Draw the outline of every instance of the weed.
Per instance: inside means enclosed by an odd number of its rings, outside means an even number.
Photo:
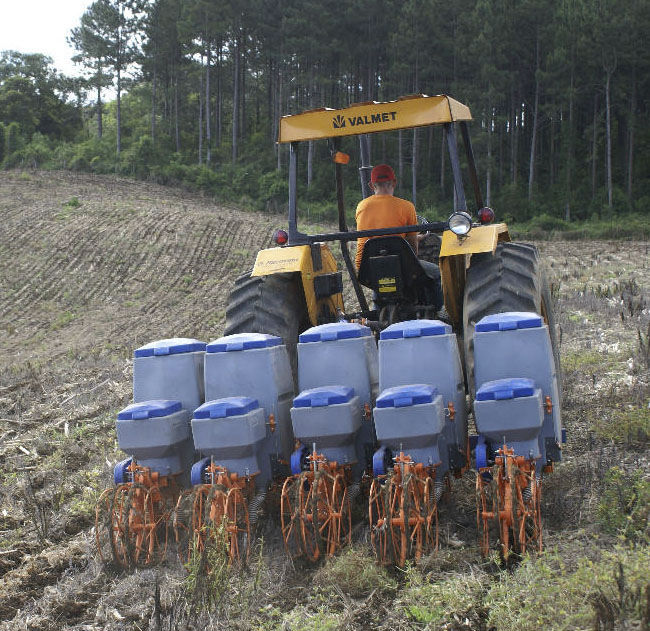
[[[55,321],[50,324],[50,330],[57,330],[62,328],[68,324],[76,318],[76,314],[70,311],[64,311],[58,315]]]
[[[650,369],[650,321],[648,324],[647,330],[645,334],[642,332],[641,327],[637,328],[638,350],[638,355],[647,368]]]
[[[39,541],[43,544],[47,543],[50,530],[50,523],[51,503],[36,495],[35,488],[31,475],[27,472],[21,485],[21,498],[25,512],[29,517],[35,529]]]
[[[62,210],[56,215],[56,219],[61,220],[65,220],[69,218],[82,204],[76,196],[74,196],[62,204]]]
[[[310,610],[308,607],[301,605],[296,607],[284,617],[283,623],[281,628],[290,631],[338,631],[341,627],[341,615],[331,611],[327,605],[322,605],[315,611]]]
[[[66,207],[73,209],[79,208],[81,206],[81,202],[79,200],[76,196],[73,196],[66,202],[62,204],[65,208]]]
[[[501,573],[499,582],[490,589],[485,598],[485,603],[489,612],[487,624],[496,631],[509,631],[515,627],[523,631],[544,628],[560,631],[575,629],[599,629],[599,603],[616,603],[606,615],[620,621],[640,621],[643,615],[643,594],[648,584],[647,568],[650,563],[650,547],[638,549],[620,548],[613,552],[605,552],[598,561],[582,558],[574,569],[556,550],[536,559],[526,558],[513,573]]]
[[[206,525],[204,535],[205,545],[201,550],[195,537],[194,546],[186,567],[188,574],[185,580],[185,589],[191,609],[195,612],[206,611],[212,611],[220,605],[228,592],[230,576],[228,538],[226,518],[219,525]]]
[[[360,598],[369,594],[374,590],[383,591],[394,590],[397,586],[396,581],[389,576],[385,569],[378,566],[373,557],[364,549],[357,547],[349,547],[339,556],[329,559],[325,565],[317,571],[313,579],[315,584],[327,591],[340,590],[344,593],[354,598]]]
[[[604,353],[593,350],[583,350],[564,354],[561,359],[563,370],[569,372],[587,372],[595,368],[605,369],[610,368],[619,361],[623,360],[623,353]]]
[[[618,444],[637,445],[642,446],[646,445],[650,436],[650,408],[648,403],[644,403],[639,407],[631,407],[622,411],[618,410],[613,413],[610,419],[599,419],[594,427],[596,435],[600,437]]]
[[[626,472],[618,467],[613,467],[605,477],[603,493],[598,508],[598,516],[601,527],[607,532],[620,535],[626,539],[633,541],[643,541],[650,545],[650,480],[644,479],[642,470],[638,469],[630,473]]]
[[[399,607],[410,620],[419,624],[425,624],[429,628],[441,628],[445,625],[466,621],[465,628],[477,628],[485,613],[482,607],[482,595],[485,591],[489,582],[488,575],[475,568],[465,573],[430,574],[425,577],[416,567],[408,567],[405,573],[406,586],[398,600]]]

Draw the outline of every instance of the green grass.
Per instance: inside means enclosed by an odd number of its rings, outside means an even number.
[[[624,410],[617,410],[608,418],[598,418],[594,426],[595,433],[602,438],[620,444],[636,444],[640,446],[647,446],[650,436],[650,410],[649,403],[647,401],[639,407],[630,407]]]
[[[596,368],[603,370],[609,370],[615,367],[619,363],[625,361],[629,356],[629,352],[604,353],[594,350],[583,350],[581,351],[569,352],[561,356],[561,363],[563,371],[572,372],[588,372]]]
[[[395,590],[398,583],[389,575],[385,569],[376,564],[376,559],[366,549],[355,547],[349,547],[338,556],[328,559],[325,565],[316,572],[313,579],[313,583],[327,592],[333,592],[339,590],[355,599],[366,596],[375,590],[384,591]]]
[[[601,603],[614,620],[602,621],[612,624],[616,621],[640,624],[644,615],[644,599],[650,584],[647,569],[650,565],[650,548],[620,547],[610,552],[603,552],[598,560],[580,559],[576,567],[571,567],[558,551],[549,552],[536,559],[526,558],[514,572],[502,572],[497,582],[485,596],[485,605],[488,612],[487,625],[495,631],[537,631],[541,629],[552,629],[556,631],[567,631],[579,629],[615,628],[598,625],[598,613]]]

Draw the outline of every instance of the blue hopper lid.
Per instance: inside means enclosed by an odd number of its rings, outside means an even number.
[[[475,332],[503,331],[519,329],[536,328],[541,327],[543,323],[541,315],[531,312],[506,312],[484,316],[475,326]]]
[[[138,358],[140,357],[161,356],[191,352],[201,351],[205,351],[206,345],[205,343],[195,339],[185,338],[169,338],[171,339],[158,340],[145,345],[135,350],[134,357]]]
[[[535,389],[535,383],[533,380],[524,378],[509,378],[485,382],[478,390],[476,394],[476,400],[482,401],[511,399],[532,396]]]
[[[253,410],[259,408],[259,404],[257,400],[249,397],[227,397],[211,401],[205,403],[195,410],[193,417],[196,419],[213,419],[231,417],[244,415]]]
[[[128,406],[118,413],[118,420],[131,420],[155,418],[168,416],[181,410],[182,406],[180,401],[172,400],[151,400],[147,401],[135,403]]]
[[[206,353],[215,353],[256,349],[269,348],[283,344],[282,338],[270,334],[254,333],[242,333],[240,334],[234,334],[222,337],[208,344],[206,348]]]
[[[439,320],[429,320],[423,319],[421,320],[413,320],[395,323],[383,330],[380,335],[381,340],[421,337],[443,335],[451,333],[453,327]]]
[[[390,388],[383,391],[376,401],[376,408],[403,407],[407,407],[420,404],[432,403],[438,392],[436,388],[427,384],[413,384]]]
[[[318,407],[322,407],[335,404],[348,403],[354,396],[354,388],[346,386],[326,386],[306,390],[300,393],[294,400],[293,404],[295,408]]]
[[[363,325],[357,323],[339,322],[329,323],[313,327],[307,330],[299,336],[299,342],[303,343],[312,342],[323,342],[344,339],[360,338],[371,335],[371,329]]]

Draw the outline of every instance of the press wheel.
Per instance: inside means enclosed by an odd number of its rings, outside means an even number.
[[[331,509],[333,516],[332,524],[329,529],[328,538],[328,555],[332,555],[344,544],[349,544],[351,541],[351,508],[347,490],[347,485],[343,475],[339,474],[335,476],[331,492]]]
[[[438,550],[439,538],[438,511],[433,478],[427,477],[424,486],[423,494],[424,502],[424,517],[425,521],[424,528],[424,549],[426,553]]]
[[[245,563],[248,559],[250,548],[250,524],[248,506],[241,489],[236,487],[229,489],[227,494],[225,506],[226,526],[228,534],[229,552],[229,558],[231,563]]]
[[[389,540],[389,548],[391,555],[393,564],[400,568],[404,567],[408,554],[409,541],[407,512],[408,514],[408,501],[405,501],[402,483],[396,479],[396,476],[392,476],[387,483],[385,491],[386,499],[385,498],[387,535]]]
[[[314,474],[305,471],[299,478],[298,501],[298,508],[300,519],[300,537],[303,551],[307,559],[314,563],[319,559],[323,543],[321,535],[321,523],[326,528],[325,519],[329,520],[329,511],[327,505],[327,487],[324,476],[321,471]]]
[[[300,542],[300,517],[298,509],[298,484],[295,477],[288,477],[283,484],[280,503],[281,523],[282,536],[287,554],[292,558],[298,558],[302,553],[302,548]]]
[[[113,497],[115,493],[115,488],[108,488],[100,496],[97,502],[95,512],[95,537],[97,552],[101,563],[108,563],[112,557],[112,511]]]
[[[117,486],[113,494],[110,511],[110,541],[115,563],[123,567],[129,567],[131,563],[129,553],[127,529],[128,528],[129,500],[130,484],[123,484]]]
[[[383,486],[379,480],[374,479],[371,484],[370,488],[368,505],[369,509],[369,517],[371,541],[375,554],[379,562],[384,565],[389,565],[392,561],[392,554],[389,548],[388,527],[386,517],[386,511],[384,502],[385,498],[385,484]]]
[[[194,532],[192,526],[192,514],[194,498],[193,491],[188,490],[181,493],[178,498],[173,517],[173,528],[179,559],[184,566],[190,561],[194,546]]]
[[[416,562],[420,560],[423,552],[423,543],[425,538],[426,520],[426,512],[424,496],[423,492],[425,488],[425,480],[415,475],[407,475],[405,482],[402,496],[403,506],[403,513],[406,519],[408,538],[408,548],[407,553],[408,557],[412,557]]]

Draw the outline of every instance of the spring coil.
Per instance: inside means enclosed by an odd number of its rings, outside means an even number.
[[[267,491],[263,490],[254,497],[249,504],[249,518],[251,525],[255,524],[257,522],[260,509],[264,502],[266,498]]]
[[[529,485],[522,490],[522,497],[524,502],[528,504],[532,499],[532,493],[531,486]]]

